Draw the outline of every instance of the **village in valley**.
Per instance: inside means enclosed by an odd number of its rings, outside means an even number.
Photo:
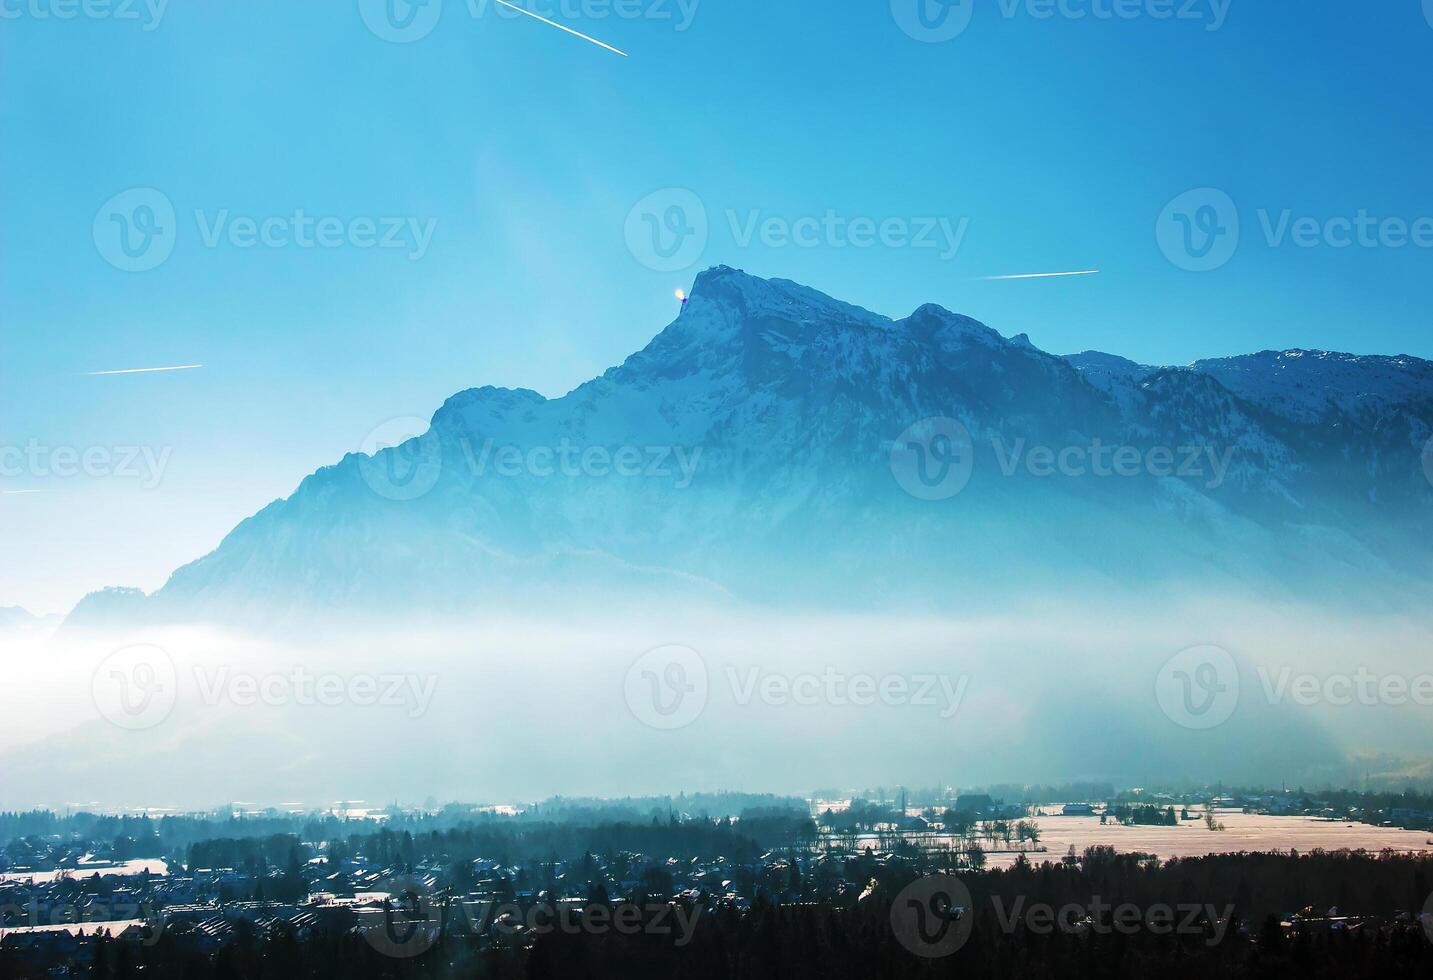
[[[277,941],[298,943],[349,936],[364,956],[409,958],[443,942],[460,942],[466,954],[524,962],[548,935],[621,933],[690,941],[706,919],[732,926],[774,908],[855,910],[870,902],[879,885],[931,874],[1018,875],[1045,863],[1073,870],[1118,859],[1153,868],[1228,854],[1345,852],[1433,864],[1433,801],[1415,795],[1229,791],[1167,792],[1092,786],[1049,789],[975,791],[895,789],[846,795],[824,792],[807,799],[726,794],[620,801],[554,799],[533,805],[357,808],[352,804],[301,812],[229,809],[207,814],[8,813],[0,817],[0,964],[12,975],[80,975],[119,948],[136,964],[157,953],[209,963]],[[1330,915],[1313,908],[1277,910],[1281,927],[1293,932]],[[1340,920],[1396,923],[1395,909],[1348,909]]]

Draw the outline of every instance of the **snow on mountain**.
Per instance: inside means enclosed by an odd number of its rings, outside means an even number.
[[[623,363],[558,399],[523,390],[477,388],[455,394],[435,413],[429,432],[370,456],[351,454],[239,525],[214,552],[179,570],[147,606],[169,617],[300,604],[335,607],[417,603],[447,607],[620,595],[884,602],[1090,581],[1125,584],[1210,577],[1292,591],[1349,573],[1415,590],[1428,570],[1427,555],[1410,545],[1433,521],[1433,502],[1419,463],[1418,425],[1433,392],[1428,363],[1409,358],[1257,355],[1178,368],[1151,368],[1096,351],[1060,358],[933,304],[895,321],[796,284],[718,267],[700,274],[678,318]],[[892,450],[918,454],[923,475],[969,474],[956,493],[903,489]],[[930,419],[955,419],[970,441],[901,443],[929,438]]]
[[[1072,365],[1089,381],[1101,390],[1109,391],[1117,385],[1132,385],[1161,368],[1140,364],[1117,355],[1094,351],[1086,351],[1078,354],[1066,355],[1064,359]]]
[[[1425,409],[1433,398],[1433,363],[1409,356],[1364,356],[1323,351],[1295,349],[1281,352],[1267,351],[1244,356],[1197,361],[1192,368],[1217,378],[1225,387],[1246,400],[1298,422],[1314,423],[1339,415],[1361,418],[1376,416],[1398,405],[1417,405]]]
[[[1143,379],[1161,369],[1137,363],[1116,355],[1095,351],[1087,351],[1083,353],[1065,356],[1065,360],[1073,366],[1087,382],[1115,399],[1123,412],[1131,409],[1130,399]]]

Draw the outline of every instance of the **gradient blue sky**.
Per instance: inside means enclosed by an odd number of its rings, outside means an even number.
[[[126,478],[3,476],[0,499],[0,602],[56,612],[106,583],[158,587],[173,568],[206,552],[236,523],[395,416],[428,416],[452,392],[491,383],[561,394],[639,348],[676,313],[671,291],[716,262],[794,279],[895,317],[933,300],[1060,353],[1097,347],[1158,364],[1292,345],[1432,357],[1433,249],[1269,247],[1256,209],[1323,217],[1433,217],[1433,30],[1419,0],[1369,5],[1233,0],[1218,31],[1205,1],[1194,20],[1041,17],[978,0],[968,30],[948,43],[918,43],[900,29],[888,3],[699,2],[685,32],[676,0],[637,4],[672,16],[629,19],[574,0],[529,5],[630,52],[625,59],[540,23],[446,0],[437,27],[416,43],[390,44],[369,32],[354,0],[173,0],[153,30],[131,20],[36,18],[56,0],[7,0],[1,25],[0,446],[147,446],[172,453],[157,488]],[[193,211],[263,218],[302,210],[314,216],[436,219],[432,244],[419,262],[390,250],[203,247]],[[726,216],[819,217],[829,209],[844,217],[969,219],[967,234],[954,260],[932,249],[740,246]],[[1217,187],[1236,201],[1244,227],[1238,254],[1215,272],[1190,273],[1165,260],[1155,222],[1171,198],[1197,187]],[[114,269],[97,250],[91,227],[106,200],[133,187],[159,188],[178,211],[178,243],[166,263],[143,274]],[[623,225],[638,200],[669,186],[693,190],[709,213],[709,243],[687,269],[653,272],[627,248]],[[90,378],[82,372],[194,362],[200,371]],[[1098,277],[982,282],[980,276],[1095,268]]]

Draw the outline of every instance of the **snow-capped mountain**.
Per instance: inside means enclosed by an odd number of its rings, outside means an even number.
[[[433,416],[430,431],[371,455],[350,454],[239,525],[214,552],[178,570],[154,597],[103,601],[159,616],[258,615],[254,610],[303,606],[370,608],[381,602],[453,607],[600,596],[719,597],[872,603],[937,602],[1001,589],[1195,581],[1285,591],[1342,589],[1350,576],[1388,592],[1421,595],[1430,567],[1425,535],[1433,528],[1433,474],[1420,455],[1433,432],[1433,364],[1410,357],[1366,357],[1298,351],[1203,361],[1185,368],[1150,367],[1097,351],[1061,358],[932,304],[897,322],[796,284],[718,267],[700,274],[678,318],[626,362],[557,399],[526,390],[476,388],[452,396]]]
[[[1296,422],[1341,424],[1346,418],[1375,420],[1408,405],[1426,407],[1433,384],[1433,363],[1408,356],[1362,356],[1322,351],[1296,349],[1282,352],[1266,351],[1248,356],[1198,361],[1192,367],[1214,377],[1229,390],[1251,402]]]

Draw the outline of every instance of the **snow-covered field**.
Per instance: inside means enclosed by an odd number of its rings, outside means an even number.
[[[1245,851],[1268,851],[1297,849],[1301,854],[1319,848],[1327,850],[1353,849],[1433,852],[1433,834],[1305,817],[1248,814],[1235,810],[1218,810],[1215,817],[1226,828],[1221,831],[1208,831],[1203,820],[1190,820],[1173,827],[1101,825],[1098,817],[1043,816],[1036,820],[1042,832],[1041,844],[1048,851],[1030,858],[1035,861],[1059,859],[1073,846],[1078,854],[1091,845],[1109,845],[1122,852],[1151,853],[1163,859]],[[988,866],[1009,866],[1017,859],[1014,853],[991,853],[988,858]]]

